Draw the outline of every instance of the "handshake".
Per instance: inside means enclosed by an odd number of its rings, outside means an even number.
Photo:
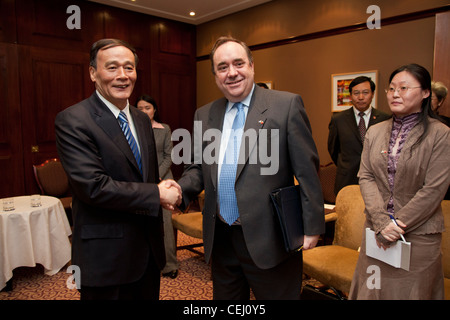
[[[177,206],[181,204],[182,198],[182,192],[181,188],[178,183],[171,179],[167,179],[160,182],[158,185],[160,196],[160,202],[162,207],[169,210],[175,210]]]

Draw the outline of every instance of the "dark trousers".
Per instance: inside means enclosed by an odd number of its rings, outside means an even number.
[[[213,299],[218,300],[249,300],[250,296],[250,288],[257,300],[295,300],[300,299],[302,280],[302,252],[296,253],[275,267],[270,269],[260,269],[254,263],[248,251],[241,226],[229,226],[221,221],[217,221],[216,226],[212,259]]]
[[[83,300],[158,300],[160,292],[160,271],[153,258],[151,258],[146,271],[140,280],[132,283],[112,286],[98,287],[81,286],[80,293],[80,299]]]

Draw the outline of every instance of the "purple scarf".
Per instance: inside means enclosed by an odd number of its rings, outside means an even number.
[[[400,156],[402,150],[408,136],[413,127],[417,124],[420,113],[414,113],[401,118],[399,118],[393,115],[393,123],[391,135],[389,142],[388,161],[388,179],[391,195],[387,207],[387,211],[392,214],[394,213],[394,204],[393,197],[394,187],[394,183],[398,160]],[[393,149],[395,145],[398,138],[400,138],[396,154],[393,154]]]

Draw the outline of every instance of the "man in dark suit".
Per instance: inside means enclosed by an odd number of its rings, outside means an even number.
[[[81,299],[159,299],[160,269],[165,265],[165,258],[162,228],[161,205],[172,209],[181,196],[174,181],[159,182],[158,167],[155,145],[150,119],[143,113],[129,105],[128,100],[135,85],[137,56],[134,49],[122,40],[105,39],[95,42],[91,49],[90,76],[97,90],[87,99],[57,114],[55,122],[57,149],[70,183],[73,199],[74,228],[72,242],[72,263],[81,269]],[[125,112],[126,120],[120,117]],[[135,143],[128,142],[132,137]]]
[[[198,109],[194,121],[194,162],[186,167],[183,175],[178,182],[183,190],[183,200],[185,206],[204,189],[205,199],[203,214],[203,235],[206,261],[212,260],[213,299],[249,299],[250,287],[257,299],[299,299],[302,280],[302,252],[286,253],[280,228],[269,195],[275,189],[294,185],[294,176],[298,179],[301,189],[304,230],[304,251],[317,245],[318,238],[324,231],[324,213],[321,187],[317,172],[319,163],[316,147],[312,138],[310,125],[300,96],[294,94],[261,88],[254,83],[254,67],[252,55],[246,44],[235,39],[222,37],[216,43],[211,53],[212,68],[216,83],[225,96]],[[225,191],[229,150],[228,140],[234,138],[235,122],[244,112],[243,138],[236,138],[235,143],[243,143],[236,150],[240,150],[237,166],[227,179],[231,179],[231,190]],[[215,132],[223,132],[216,140],[206,137]],[[269,153],[272,159],[266,158]],[[219,150],[211,151],[219,146]]]
[[[336,195],[343,187],[353,184],[358,184],[357,174],[359,170],[361,154],[363,146],[363,138],[360,132],[364,132],[372,125],[390,118],[391,116],[370,106],[375,93],[375,84],[369,77],[361,76],[354,79],[349,85],[349,89],[353,107],[333,115],[329,124],[328,149],[330,155],[333,161],[337,166],[337,170],[334,190]],[[360,130],[359,125],[365,127]]]

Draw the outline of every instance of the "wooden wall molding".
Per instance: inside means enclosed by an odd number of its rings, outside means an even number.
[[[327,37],[353,32],[355,32],[368,29],[366,22],[362,22],[356,24],[347,26],[330,29],[282,39],[249,46],[252,51],[276,47],[286,45]],[[450,10],[450,5],[446,5],[444,6],[435,8],[391,17],[380,19],[381,27],[416,20],[432,17],[439,13],[445,12]],[[209,59],[209,55],[203,55],[196,58],[196,62],[207,60]]]

